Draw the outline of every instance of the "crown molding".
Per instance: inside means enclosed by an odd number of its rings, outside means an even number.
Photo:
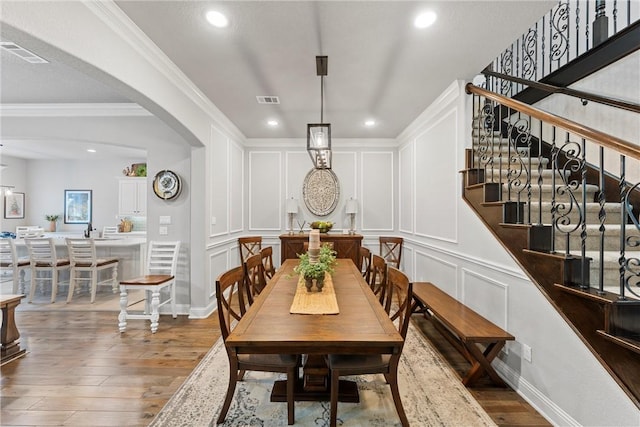
[[[3,117],[148,117],[153,115],[145,109],[134,103],[50,103],[46,104],[40,103],[35,103],[31,104],[4,104],[0,105],[0,115]]]

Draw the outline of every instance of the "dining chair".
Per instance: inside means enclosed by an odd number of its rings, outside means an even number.
[[[259,253],[262,247],[262,236],[249,236],[247,237],[242,237],[238,238],[238,245],[240,257],[240,263],[244,263],[248,257]]]
[[[379,236],[380,250],[380,254],[386,261],[388,263],[394,267],[400,269],[401,267],[401,258],[402,252],[403,238],[399,237],[391,237]]]
[[[262,248],[260,252],[261,257],[264,268],[266,278],[271,279],[275,274],[276,270],[274,266],[272,257],[273,253],[273,249],[270,245],[269,247]]]
[[[52,238],[26,238],[25,243],[28,249],[31,269],[31,280],[29,296],[29,303],[32,302],[36,286],[39,281],[42,286],[45,281],[51,281],[51,303],[55,302],[59,280],[59,272],[70,269],[70,261],[66,258],[58,258],[55,246]],[[49,277],[39,277],[39,273],[46,273],[50,273]]]
[[[14,240],[9,238],[2,238],[0,241],[0,268],[4,271],[10,271],[12,274],[12,279],[13,283],[12,292],[13,294],[24,293],[25,283],[25,273],[30,267],[30,262],[29,258],[22,258],[18,257]]]
[[[371,257],[371,263],[369,280],[368,284],[388,314],[390,311],[391,300],[387,296],[388,278],[387,280],[388,265],[385,260],[385,259],[378,255],[374,254]]]
[[[262,258],[260,253],[248,257],[243,266],[245,277],[245,287],[248,306],[252,304],[254,300],[266,286],[266,280],[264,267],[262,263]]]
[[[71,302],[74,292],[76,284],[83,281],[90,283],[91,297],[90,302],[94,304],[98,285],[106,283],[111,283],[113,293],[117,293],[118,287],[117,276],[119,263],[118,258],[97,258],[95,243],[94,239],[74,238],[66,238],[66,242],[70,263],[69,289],[67,299],[67,303]],[[111,269],[109,278],[101,281],[99,279],[100,273],[106,269]],[[89,273],[83,277],[84,272]]]
[[[104,226],[102,232],[102,238],[110,238],[115,237],[118,233],[118,226]]]
[[[147,261],[144,275],[136,278],[120,281],[120,297],[119,332],[125,332],[128,319],[147,319],[151,321],[151,333],[157,332],[159,320],[159,308],[167,303],[171,304],[172,317],[177,318],[177,311],[175,299],[175,289],[177,265],[181,243],[180,241],[150,241],[147,250]],[[143,313],[127,313],[128,290],[145,290],[145,308]],[[169,288],[169,295],[164,301],[160,301],[161,290]]]
[[[369,283],[370,272],[371,264],[371,252],[367,247],[361,246],[359,250],[359,267],[366,282]]]
[[[398,387],[398,366],[402,350],[393,354],[361,355],[350,355],[332,354],[328,356],[328,362],[331,374],[330,426],[336,427],[339,380],[340,376],[370,374],[384,374],[386,381],[390,386],[397,413],[403,427],[408,427],[409,423],[403,408]],[[388,297],[393,299],[392,309],[390,315],[390,319],[396,322],[400,335],[405,340],[411,315],[412,284],[404,273],[395,268],[390,266],[387,273],[388,287]]]
[[[234,394],[237,381],[241,380],[245,371],[250,370],[255,371],[278,372],[287,373],[287,401],[288,425],[294,424],[294,386],[297,379],[297,371],[300,357],[296,355],[262,354],[238,354],[230,352],[226,346],[229,363],[229,383],[226,396],[217,421],[218,425],[224,422]],[[240,320],[246,309],[244,295],[245,289],[245,271],[241,265],[221,274],[216,281],[216,292],[219,322],[223,340],[226,341],[234,325]]]

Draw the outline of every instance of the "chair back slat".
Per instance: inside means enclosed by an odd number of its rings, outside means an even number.
[[[149,244],[147,258],[146,274],[151,275],[165,275],[176,276],[177,264],[180,248],[180,241],[165,242],[161,241],[150,241]]]
[[[247,303],[252,304],[254,299],[259,295],[266,285],[266,280],[264,268],[262,262],[261,254],[259,253],[248,258],[243,265],[245,275],[246,285]]]
[[[371,257],[371,263],[369,279],[369,284],[373,292],[378,298],[386,312],[389,313],[391,301],[386,298],[387,288],[387,271],[388,265],[383,257],[373,254]]]
[[[86,264],[90,264],[91,266],[95,266],[97,262],[95,243],[93,239],[79,239],[67,238],[66,241],[68,251],[69,259],[72,265],[79,263]]]
[[[10,243],[12,239],[6,238],[2,238],[0,241],[0,265],[4,268],[13,266],[15,259],[12,249],[12,247]]]
[[[391,310],[389,314],[392,321],[397,321],[399,334],[405,339],[411,315],[412,289],[412,284],[404,273],[394,267],[389,266],[387,270],[387,279],[388,283],[387,290],[387,297],[390,301]]]
[[[54,266],[57,260],[57,256],[55,246],[51,238],[26,238],[25,241],[29,254],[30,260],[32,265],[38,264],[40,265],[44,264]]]
[[[380,250],[380,255],[385,259],[387,263],[396,268],[400,269],[401,263],[402,248],[403,242],[403,238],[399,237],[391,237],[379,236]]]
[[[260,253],[265,274],[266,279],[270,279],[274,276],[276,271],[273,262],[272,256],[273,252],[273,247],[269,246],[261,249]]]
[[[245,275],[243,266],[238,266],[220,275],[216,281],[216,293],[219,321],[223,340],[226,340],[232,329],[233,322],[239,320],[246,311],[244,300]],[[233,300],[237,299],[237,303]]]
[[[243,263],[252,255],[259,254],[262,247],[262,236],[250,236],[248,237],[244,237],[238,238],[238,244],[240,255],[240,262]]]
[[[367,248],[362,245],[359,250],[359,262],[360,270],[366,282],[370,283],[371,256],[371,251]]]

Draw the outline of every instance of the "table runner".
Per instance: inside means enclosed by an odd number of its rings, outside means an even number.
[[[290,310],[290,314],[339,314],[339,310],[332,279],[331,274],[326,274],[322,291],[318,291],[314,283],[311,293],[307,291],[304,278],[300,275],[298,281],[295,295]]]

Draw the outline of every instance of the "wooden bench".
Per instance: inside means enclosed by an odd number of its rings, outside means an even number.
[[[470,386],[476,382],[485,371],[496,385],[505,386],[505,384],[495,371],[491,365],[492,360],[497,356],[507,340],[515,340],[513,336],[452,297],[431,283],[427,282],[413,282],[413,295],[414,299],[413,308],[413,313],[423,313],[425,317],[433,323],[436,328],[472,365],[462,380],[464,386]]]
[[[15,320],[15,309],[19,304],[24,295],[20,294],[4,295],[0,296],[0,307],[2,314],[2,320],[0,337],[1,347],[0,366],[25,355],[27,350],[21,349],[18,340],[20,336]]]

